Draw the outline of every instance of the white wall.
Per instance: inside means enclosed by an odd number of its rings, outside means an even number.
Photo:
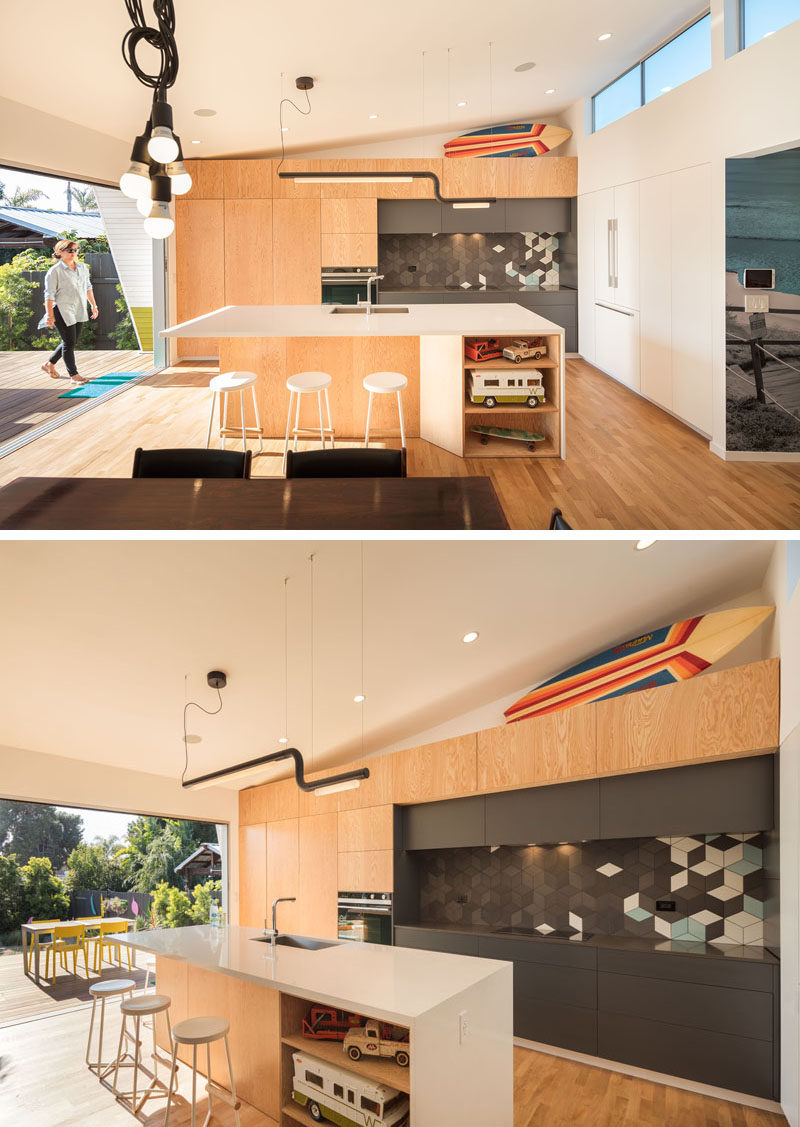
[[[131,141],[125,141],[5,98],[0,98],[0,166],[54,174],[82,181],[90,180],[117,185],[121,173],[129,164]]]
[[[723,0],[712,0],[712,69],[594,134],[584,134],[585,103],[575,102],[566,120],[575,133],[580,194],[706,163],[711,164],[712,186],[711,260],[696,267],[709,270],[712,287],[713,369],[713,406],[712,449],[719,453],[725,448],[725,158],[778,150],[800,144],[800,100],[797,93],[797,60],[800,56],[800,20],[745,50],[725,59],[723,37]]]
[[[220,787],[197,790],[182,790],[179,780],[130,769],[115,767],[0,745],[0,798],[134,813],[229,823],[229,917],[233,923],[238,921],[238,792]]]

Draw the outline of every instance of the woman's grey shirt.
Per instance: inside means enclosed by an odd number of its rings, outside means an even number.
[[[66,324],[70,325],[88,320],[87,308],[88,292],[92,287],[88,268],[85,264],[78,262],[74,271],[61,260],[47,271],[44,281],[44,301],[53,301],[58,308]]]

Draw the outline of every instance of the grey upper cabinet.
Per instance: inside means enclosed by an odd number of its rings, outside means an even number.
[[[499,200],[488,207],[472,208],[456,208],[450,203],[442,205],[442,225],[441,230],[446,233],[472,233],[503,232],[508,230],[506,216],[507,200]]]
[[[550,198],[528,199],[506,199],[505,227],[497,230],[528,232],[546,232],[550,233],[567,232],[571,230],[570,198]]]
[[[653,836],[723,832],[751,832],[771,829],[774,825],[773,756],[765,756],[608,777],[600,780],[600,838]]]
[[[599,812],[599,781],[593,779],[486,795],[486,840],[488,844],[526,844],[589,840],[600,837]]]
[[[437,233],[442,231],[442,206],[437,200],[378,200],[378,234],[394,234]]]
[[[449,848],[486,845],[484,821],[485,801],[483,795],[464,798],[422,804],[406,807],[403,813],[404,835],[404,846],[406,850]]]

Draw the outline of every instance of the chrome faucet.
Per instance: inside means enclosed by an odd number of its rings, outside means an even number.
[[[366,307],[366,316],[369,317],[373,303],[371,299],[372,289],[372,284],[384,278],[384,275],[372,274],[367,277],[367,300],[362,302],[360,298],[357,299],[357,305]]]
[[[284,898],[279,897],[274,900],[272,904],[272,930],[268,929],[266,925],[266,918],[264,921],[264,935],[269,937],[273,948],[274,948],[276,940],[279,934],[277,927],[276,913],[277,911],[277,904],[281,902],[295,902],[296,898]]]

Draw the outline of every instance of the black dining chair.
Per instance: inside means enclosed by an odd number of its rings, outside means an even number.
[[[549,530],[572,530],[572,526],[565,520],[560,509],[554,508],[551,513],[549,528]]]
[[[344,448],[332,450],[313,450],[305,452],[287,451],[286,478],[406,477],[406,449],[381,449]]]
[[[225,451],[210,449],[168,449],[146,450],[136,448],[132,473],[132,478],[232,478],[249,479],[251,475],[252,452]]]

